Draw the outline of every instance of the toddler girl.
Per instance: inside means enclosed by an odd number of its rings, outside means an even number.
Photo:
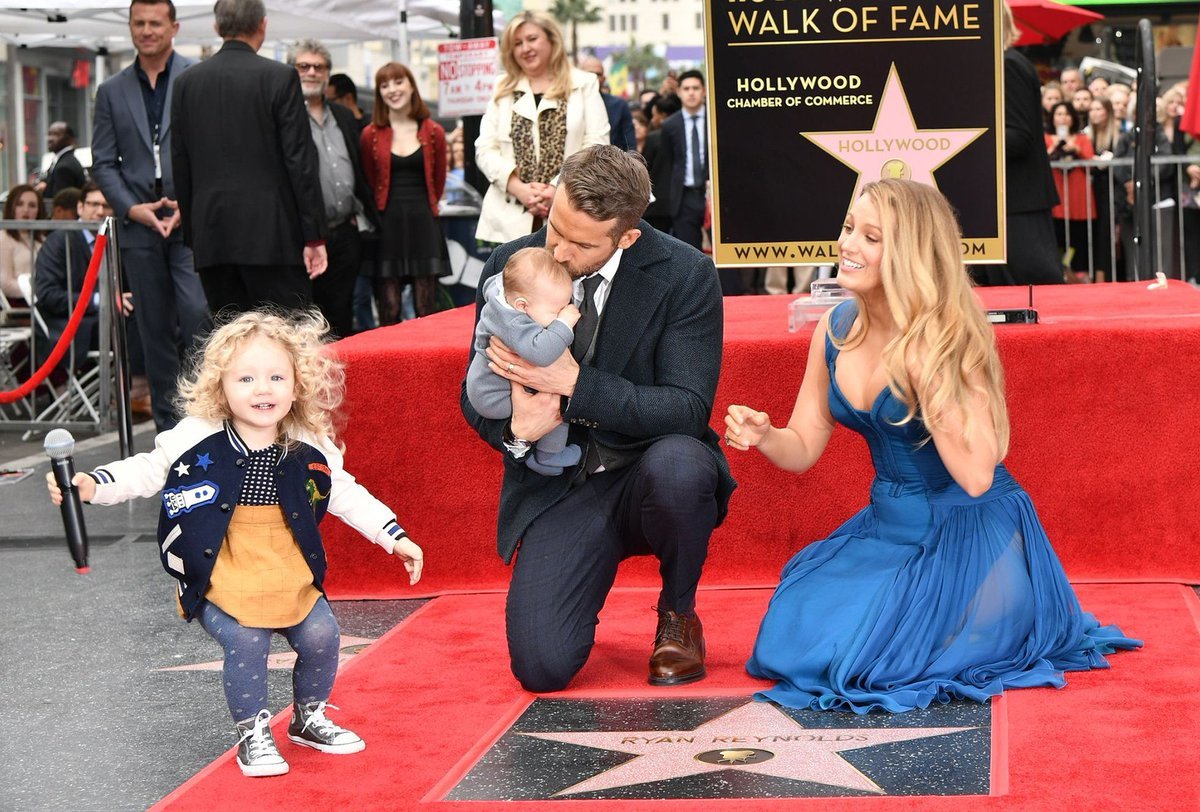
[[[272,633],[281,633],[298,655],[293,672],[294,707],[287,735],[293,743],[339,755],[363,750],[363,739],[326,718],[327,704],[338,665],[340,630],[321,589],[327,565],[318,527],[327,510],[404,562],[411,585],[420,579],[424,555],[397,524],[393,513],[343,470],[343,454],[331,439],[331,415],[341,403],[345,378],[341,366],[322,349],[328,326],[317,313],[291,320],[257,310],[240,315],[211,334],[191,376],[180,385],[179,404],[186,417],[174,428],[156,436],[154,450],[74,475],[82,500],[104,505],[162,493],[158,532],[163,567],[175,580],[179,611],[186,620],[196,619],[224,647],[224,690],[239,738],[236,760],[245,776],[286,774],[289,766],[274,743],[267,706],[267,659]],[[48,474],[52,502],[61,503],[62,493]]]

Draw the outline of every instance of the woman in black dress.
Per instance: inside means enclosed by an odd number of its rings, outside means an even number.
[[[437,311],[438,278],[451,272],[445,239],[437,222],[438,204],[444,190],[447,169],[445,133],[422,100],[410,69],[393,61],[380,68],[375,75],[375,102],[372,123],[365,128],[361,137],[363,168],[374,192],[376,204],[380,212],[381,230],[373,273],[373,288],[381,325],[393,324],[401,320],[401,295],[404,284],[412,283],[414,307],[418,317]]]

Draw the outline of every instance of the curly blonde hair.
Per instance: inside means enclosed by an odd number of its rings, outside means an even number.
[[[866,184],[864,189],[879,213],[883,235],[880,269],[883,292],[898,333],[883,349],[882,358],[891,391],[909,408],[900,425],[912,420],[919,410],[926,425],[935,427],[950,414],[957,413],[963,418],[963,440],[969,445],[978,428],[969,403],[976,394],[984,395],[995,429],[1000,457],[1007,453],[1010,430],[1004,394],[1003,369],[999,359],[994,332],[972,290],[972,284],[961,257],[961,234],[953,211],[944,196],[931,186],[907,180],[886,179]],[[868,309],[859,307],[859,328],[836,345],[850,347],[859,343],[869,330]],[[911,381],[907,361],[914,352],[922,359],[920,379]]]
[[[192,371],[180,381],[177,403],[180,413],[212,421],[228,420],[231,414],[222,383],[222,377],[244,345],[253,338],[261,336],[278,343],[291,358],[295,376],[295,399],[291,409],[280,421],[280,436],[292,438],[300,431],[307,431],[319,437],[334,435],[333,416],[343,400],[345,379],[344,365],[324,349],[330,326],[316,309],[288,316],[267,310],[256,310],[240,314],[213,331],[195,360]]]

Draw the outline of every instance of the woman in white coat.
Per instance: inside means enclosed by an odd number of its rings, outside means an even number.
[[[554,193],[554,185],[563,160],[575,152],[592,145],[609,143],[609,123],[596,76],[570,67],[560,29],[552,17],[542,12],[523,11],[513,18],[500,39],[500,57],[504,73],[498,80],[495,93],[482,119],[476,146],[476,162],[490,185],[485,195],[476,236],[479,240],[502,243],[541,229]]]

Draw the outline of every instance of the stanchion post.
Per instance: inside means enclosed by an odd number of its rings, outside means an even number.
[[[1152,215],[1155,194],[1151,174],[1151,157],[1154,151],[1156,126],[1155,103],[1157,93],[1156,62],[1152,27],[1149,19],[1141,19],[1138,23],[1135,60],[1137,68],[1136,93],[1134,174],[1134,238],[1136,259],[1134,273],[1135,279],[1154,278],[1157,268],[1152,267],[1152,245],[1157,242],[1156,224]]]
[[[105,260],[105,277],[113,293],[108,301],[112,304],[110,323],[107,330],[112,342],[113,376],[102,376],[102,386],[115,378],[116,384],[112,402],[101,395],[101,404],[116,402],[116,426],[118,434],[120,453],[122,458],[132,455],[133,451],[131,407],[129,394],[131,378],[129,363],[126,323],[123,313],[123,276],[120,258],[119,230],[114,218],[108,218],[105,226],[108,238]],[[102,334],[106,331],[102,324]],[[139,306],[135,300],[134,307]]]

